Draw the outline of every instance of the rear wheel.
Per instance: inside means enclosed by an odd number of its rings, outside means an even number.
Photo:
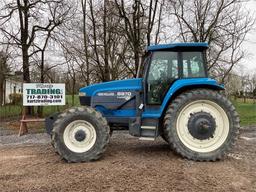
[[[176,98],[169,107],[164,118],[164,132],[171,146],[176,152],[189,159],[201,161],[214,161],[222,158],[231,148],[234,144],[239,128],[239,119],[238,115],[230,101],[216,91],[204,89],[199,89],[186,92]]]
[[[79,107],[70,109],[60,115],[54,124],[52,135],[52,142],[54,147],[59,155],[63,158],[69,162],[81,162],[95,160],[99,159],[102,155],[109,141],[109,136],[110,130],[106,120],[100,113],[91,108],[87,107]]]

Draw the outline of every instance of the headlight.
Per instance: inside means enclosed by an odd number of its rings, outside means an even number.
[[[86,96],[86,93],[84,92],[79,92],[79,96]]]

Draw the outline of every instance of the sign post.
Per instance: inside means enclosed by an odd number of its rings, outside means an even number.
[[[52,106],[65,105],[65,84],[56,83],[50,84],[52,83],[24,83],[23,86],[23,106]],[[28,132],[27,126],[27,122],[43,122],[46,120],[44,119],[38,119],[40,118],[32,119],[26,119],[26,113],[24,109],[23,110],[22,119],[20,120],[21,124],[20,125],[19,136]]]

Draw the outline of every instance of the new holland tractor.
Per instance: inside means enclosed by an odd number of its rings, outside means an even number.
[[[239,117],[233,105],[221,92],[224,88],[223,85],[219,85],[217,81],[208,77],[207,70],[206,51],[208,47],[208,43],[177,43],[171,44],[148,46],[144,60],[138,71],[138,78],[113,81],[96,84],[81,88],[79,92],[81,107],[72,108],[50,118],[53,122],[47,124],[47,128],[52,138],[52,144],[57,152],[61,157],[69,162],[85,162],[99,159],[104,152],[109,142],[110,136],[113,130],[122,128],[127,129],[132,136],[138,137],[142,140],[155,140],[159,135],[169,144],[172,149],[183,157],[196,161],[215,161],[223,158],[228,151],[232,148],[237,137],[239,129]]]

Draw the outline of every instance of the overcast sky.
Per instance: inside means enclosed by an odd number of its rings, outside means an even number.
[[[246,71],[254,73],[256,72],[256,22],[254,28],[254,31],[250,32],[247,37],[246,40],[247,40],[244,44],[243,46],[247,51],[249,55],[242,63],[242,64],[245,68],[245,72]],[[254,14],[255,17],[256,15],[256,0],[250,0],[249,2],[245,3],[245,7],[246,9],[250,9]]]
[[[256,24],[255,22],[254,30],[249,33],[246,38],[246,40],[243,44],[243,48],[247,51],[248,55],[240,64],[241,65],[237,67],[236,66],[235,71],[240,72],[252,73],[256,73]],[[243,3],[245,9],[250,10],[256,17],[256,0],[248,0],[248,1]],[[50,62],[48,63],[61,63],[64,61],[59,59],[61,58],[59,57],[55,57],[59,54],[55,51],[49,51],[53,53],[51,55],[50,53],[46,59]],[[58,49],[60,49],[59,46]]]

